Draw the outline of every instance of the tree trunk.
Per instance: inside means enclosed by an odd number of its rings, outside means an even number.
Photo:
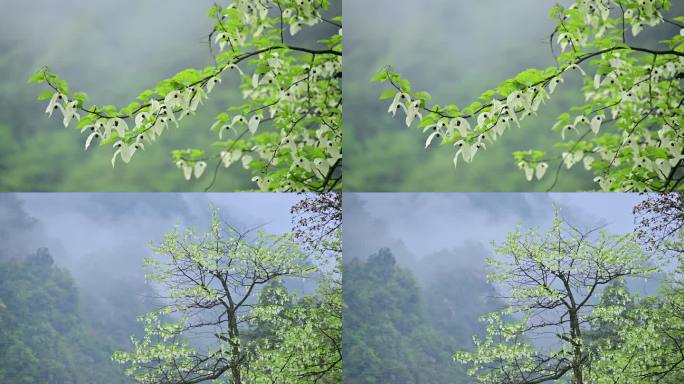
[[[238,328],[237,321],[235,312],[229,314],[229,332],[231,348],[231,368],[232,384],[242,384],[241,377],[240,355],[239,332]],[[234,340],[238,340],[237,342]]]
[[[584,384],[582,365],[583,361],[581,339],[581,333],[578,316],[576,310],[570,310],[569,314],[570,318],[570,331],[573,349],[573,357],[572,368],[574,379],[574,384]]]

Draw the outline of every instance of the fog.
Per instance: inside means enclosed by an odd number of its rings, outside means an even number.
[[[99,0],[86,2],[75,0],[56,1],[42,0],[28,2],[19,0],[2,0],[3,12],[0,16],[3,39],[7,44],[17,47],[34,58],[35,68],[26,67],[24,77],[16,80],[25,81],[29,73],[47,64],[52,70],[70,81],[72,88],[87,90],[93,99],[102,104],[126,102],[139,92],[154,85],[160,80],[188,66],[202,67],[211,64],[206,38],[212,26],[205,12],[215,1],[150,0],[142,2],[133,0],[109,1]],[[157,77],[140,78],[143,73],[158,73]]]
[[[153,255],[150,245],[160,243],[165,233],[171,231],[176,224],[201,230],[208,227],[211,215],[211,206],[215,206],[226,221],[240,230],[247,230],[258,226],[271,233],[283,233],[292,229],[290,207],[303,197],[293,194],[246,193],[222,194],[106,194],[57,193],[45,194],[0,194],[0,240],[4,244],[0,256],[4,258],[20,258],[34,252],[41,247],[47,247],[58,266],[68,269],[75,279],[82,293],[92,298],[98,298],[100,291],[111,292],[111,288],[117,284],[129,285],[128,289],[135,287],[144,288],[143,258]]]
[[[546,229],[552,223],[555,206],[559,209],[563,218],[576,227],[588,229],[604,226],[610,233],[623,234],[631,232],[634,227],[632,208],[645,198],[637,194],[627,194],[571,193],[567,194],[513,193],[470,193],[466,194],[448,193],[350,193],[344,195],[344,256],[346,261],[355,258],[364,258],[384,247],[390,248],[400,265],[429,280],[425,269],[482,269],[486,257],[494,256],[492,242],[500,242],[518,226],[523,229],[535,227]]]

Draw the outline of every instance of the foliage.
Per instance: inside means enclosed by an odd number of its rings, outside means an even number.
[[[341,228],[341,194],[332,192],[307,197],[292,207],[295,240],[314,254],[318,270],[316,295],[307,296],[298,301],[292,300],[290,306],[281,307],[277,313],[264,313],[260,321],[274,334],[259,345],[255,353],[256,359],[250,368],[258,372],[270,372],[267,382],[290,383],[342,383],[342,301]],[[262,300],[274,301],[272,293],[265,293],[260,296]]]
[[[634,208],[637,226],[637,235],[643,243],[651,248],[666,250],[670,250],[677,254],[681,254],[682,249],[682,244],[676,240],[684,225],[684,195],[680,193],[663,193],[665,194],[652,195]],[[671,243],[674,238],[675,242]]]
[[[272,383],[330,382],[340,375],[339,346],[335,339],[342,332],[339,326],[341,299],[334,287],[334,280],[323,273],[319,281],[318,295],[299,297],[288,292],[283,283],[290,278],[307,278],[321,270],[311,255],[303,253],[292,234],[276,236],[260,231],[254,235],[249,231],[241,232],[223,221],[215,209],[210,229],[202,235],[188,229],[181,233],[176,229],[168,233],[155,251],[161,257],[146,259],[150,270],[148,280],[160,285],[165,295],[164,306],[139,318],[145,325],[145,336],[141,339],[133,337],[134,351],[114,353],[114,360],[129,365],[127,372],[139,383],[195,383],[227,380],[232,383]]]
[[[175,149],[172,154],[174,161],[186,179],[200,178],[211,164],[214,174],[209,188],[214,184],[218,170],[239,163],[253,174],[252,180],[260,190],[297,191],[326,191],[338,188],[341,177],[341,18],[337,16],[333,22],[320,16],[329,6],[329,1],[295,0],[260,2],[237,0],[225,8],[215,5],[207,13],[215,25],[209,36],[209,46],[220,51],[214,56],[215,64],[203,69],[188,69],[160,82],[155,88],[141,92],[135,101],[124,107],[87,105],[88,97],[84,92],[70,92],[68,83],[44,66],[28,81],[47,84],[51,90],[40,95],[39,99],[49,101],[46,111],[50,116],[57,111],[61,112],[63,126],[68,127],[73,121],[86,136],[85,143],[86,150],[92,145],[114,145],[113,167],[118,159],[125,163],[160,137],[172,125],[178,126],[181,120],[195,114],[200,106],[228,73],[238,73],[245,103],[227,108],[210,128],[219,138],[210,148]],[[320,23],[336,27],[339,31],[311,47],[297,47],[284,39]]]
[[[110,361],[109,355],[114,346],[105,334],[90,326],[88,319],[83,316],[78,291],[73,280],[68,272],[55,266],[47,249],[40,249],[35,253],[22,260],[4,259],[0,262],[0,381],[4,383],[28,384],[39,383],[53,384],[74,383],[125,383],[129,382],[121,370]]]
[[[550,167],[555,170],[552,188],[556,185],[562,167],[570,168],[579,163],[595,174],[594,182],[603,190],[638,191],[665,191],[681,189],[684,178],[683,135],[680,131],[684,98],[680,85],[684,63],[684,32],[679,32],[661,44],[665,47],[643,47],[631,42],[627,35],[637,36],[645,26],[652,27],[664,22],[683,28],[684,18],[667,19],[662,15],[672,6],[669,0],[578,0],[567,9],[559,5],[552,8],[551,15],[559,23],[551,36],[551,46],[560,48],[556,65],[543,70],[528,69],[503,82],[495,89],[483,92],[478,100],[462,108],[455,105],[430,105],[430,93],[412,90],[410,83],[389,67],[382,68],[372,80],[387,83],[392,86],[381,94],[380,99],[393,99],[388,111],[393,115],[402,110],[407,127],[416,122],[429,134],[425,143],[426,149],[434,142],[453,145],[457,148],[452,162],[471,162],[477,154],[483,152],[513,126],[520,126],[522,121],[536,114],[568,76],[581,76],[584,80],[583,93],[586,103],[575,106],[559,116],[552,130],[559,132],[561,140],[555,144],[557,155],[540,150],[514,152],[515,161],[529,181],[543,179]]]
[[[673,270],[664,277],[660,289],[661,296],[646,299],[633,310],[616,319],[610,325],[618,339],[606,342],[601,346],[604,358],[596,363],[596,370],[605,374],[606,379],[597,382],[614,382],[607,379],[628,383],[680,383],[684,378],[684,320],[684,259],[682,255],[684,240],[684,233],[681,229],[682,219],[682,195],[674,193],[650,196],[636,207],[638,230],[639,237],[650,249],[666,252],[670,261],[675,264]]]
[[[519,230],[509,233],[505,242],[496,249],[501,256],[488,261],[492,271],[489,278],[501,287],[507,307],[483,317],[487,325],[487,336],[483,338],[474,337],[475,352],[457,352],[454,357],[462,363],[472,365],[468,372],[482,383],[538,383],[568,380],[576,384],[600,382],[607,376],[596,367],[611,354],[595,352],[598,341],[587,339],[584,333],[591,330],[591,324],[618,321],[625,308],[626,302],[597,301],[596,297],[603,287],[615,281],[629,277],[646,276],[658,269],[648,265],[649,259],[641,250],[632,235],[616,236],[594,230],[582,231],[562,221],[557,211],[552,228],[544,234],[532,229],[525,234]]]

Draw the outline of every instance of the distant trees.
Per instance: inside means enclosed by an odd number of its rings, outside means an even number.
[[[107,335],[92,325],[92,320],[83,315],[79,292],[69,272],[56,266],[48,250],[40,249],[35,253],[24,258],[9,259],[0,257],[0,383],[29,384],[104,383],[121,384],[129,382],[126,377],[110,359],[109,352],[114,348],[114,344]]]
[[[432,382],[425,377],[429,370],[428,366],[435,366],[435,362],[427,361],[426,345],[435,339],[426,316],[426,309],[415,281],[410,272],[397,266],[389,249],[383,249],[363,261],[357,259],[345,264],[345,282],[344,299],[346,311],[344,327],[345,349],[345,381],[356,383],[378,383],[382,382],[403,383]]]
[[[330,268],[325,266],[323,253],[315,249],[303,253],[300,242],[303,238],[290,233],[278,237],[262,232],[240,231],[222,220],[215,209],[209,230],[201,235],[190,230],[169,232],[162,243],[154,249],[160,257],[147,259],[150,272],[147,279],[159,285],[164,297],[162,307],[141,317],[145,325],[145,336],[141,339],[134,338],[134,351],[115,353],[114,359],[129,366],[128,373],[139,383],[201,383],[221,379],[236,383],[303,383],[308,382],[331,383],[341,377],[341,300],[339,266],[333,261]],[[301,297],[287,292],[286,285],[291,278],[308,278],[318,283],[317,294]],[[339,229],[321,239],[321,244],[338,242]]]
[[[493,287],[487,285],[484,277],[469,270],[442,265],[439,273],[429,272],[424,281],[417,281],[409,269],[399,266],[390,249],[382,249],[365,259],[355,258],[345,264],[345,285],[344,354],[346,382],[359,383],[383,383],[388,382],[402,384],[437,383],[470,383],[474,380],[467,376],[464,368],[453,361],[451,357],[455,345],[462,345],[474,335],[484,333],[484,328],[472,320],[498,307],[496,301],[480,300],[480,295],[486,296],[493,292]],[[433,263],[428,257],[424,263]]]

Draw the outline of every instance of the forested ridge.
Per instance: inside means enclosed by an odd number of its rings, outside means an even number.
[[[345,381],[353,383],[474,383],[472,379],[467,377],[464,367],[457,365],[452,358],[455,346],[468,344],[473,334],[481,334],[485,329],[475,321],[479,316],[496,307],[493,288],[486,283],[483,276],[473,275],[469,269],[443,268],[440,273],[430,273],[429,277],[419,283],[410,270],[398,265],[390,249],[385,248],[366,258],[356,258],[345,264],[345,288],[344,292],[345,308],[344,325]],[[446,253],[432,256],[437,258],[451,255]]]
[[[88,383],[129,383],[120,366],[111,361],[111,352],[123,346],[120,340],[115,340],[106,329],[96,326],[100,322],[107,321],[106,317],[98,313],[86,313],[79,288],[69,272],[55,264],[49,250],[41,248],[32,254],[21,258],[0,258],[0,362],[0,382],[10,384],[29,384],[40,383],[53,384]],[[129,328],[123,332],[137,332]]]

